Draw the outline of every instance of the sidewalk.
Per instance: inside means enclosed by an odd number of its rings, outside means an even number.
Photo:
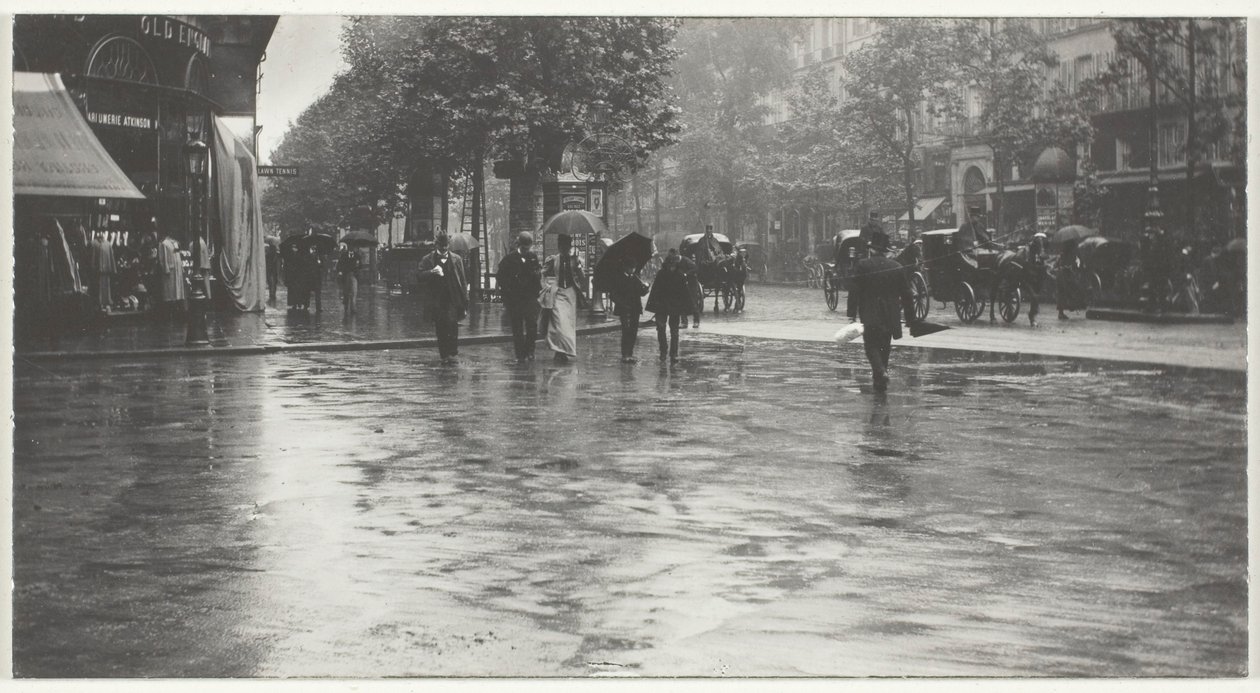
[[[322,294],[323,312],[288,312],[285,288],[280,286],[276,301],[269,301],[263,313],[210,312],[206,315],[211,346],[191,347],[185,346],[186,326],[182,316],[164,320],[151,317],[108,323],[101,329],[66,335],[42,344],[24,342],[16,345],[16,356],[27,359],[100,358],[197,354],[240,355],[298,351],[323,351],[435,347],[436,341],[433,324],[424,318],[419,295],[387,294],[383,284],[361,288],[355,314],[345,316],[335,284],[326,281]],[[469,344],[511,341],[511,332],[501,303],[473,303],[460,328],[460,343]],[[612,317],[593,316],[589,311],[578,311],[578,333],[583,334],[619,329],[619,323]]]
[[[932,348],[982,352],[1039,355],[1215,369],[1246,372],[1247,366],[1247,323],[1224,324],[1166,324],[1093,320],[1076,311],[1068,321],[1058,321],[1053,305],[1042,305],[1037,328],[1028,327],[1026,303],[1015,323],[989,323],[987,314],[972,325],[963,324],[951,309],[933,300],[928,320],[952,328],[920,339],[907,336],[893,343],[898,348]],[[836,330],[848,324],[843,294],[838,311],[829,312],[823,304],[821,290],[754,285],[748,285],[747,312],[738,316],[705,320],[702,330],[711,334],[830,343]]]

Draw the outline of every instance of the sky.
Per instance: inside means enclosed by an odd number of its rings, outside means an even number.
[[[344,17],[323,15],[282,15],[266,50],[266,61],[261,65],[262,77],[258,99],[257,124],[263,127],[259,134],[259,163],[281,165],[286,162],[271,161],[271,153],[280,143],[291,122],[295,121],[305,108],[327,91],[335,75],[347,66],[341,58],[339,36]]]

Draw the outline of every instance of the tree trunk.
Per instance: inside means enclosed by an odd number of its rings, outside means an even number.
[[[536,174],[525,174],[510,178],[509,199],[509,231],[512,242],[521,231],[537,232],[543,223],[543,211],[541,203],[540,177]]]
[[[1005,233],[1003,222],[1005,171],[1006,167],[1001,155],[996,147],[990,145],[994,155],[994,180],[996,192],[994,199],[994,210],[993,217],[995,221],[995,237],[1003,237]]]
[[[1187,240],[1198,240],[1197,231],[1195,178],[1198,149],[1197,122],[1196,113],[1197,104],[1196,83],[1196,60],[1197,56],[1195,19],[1187,19],[1188,31],[1188,57],[1187,134],[1185,147],[1186,167],[1186,226]]]
[[[913,183],[913,159],[914,137],[912,114],[909,110],[905,111],[907,131],[907,146],[903,159],[903,181],[905,198],[907,210],[907,240],[911,240],[917,235],[912,232],[915,218]]]
[[[663,166],[658,162],[655,168],[654,195],[654,221],[653,236],[661,232],[661,208],[660,191],[661,179],[663,175]]]
[[[470,298],[480,301],[482,269],[482,253],[486,244],[483,237],[482,228],[483,215],[482,202],[484,195],[484,156],[479,152],[474,156],[472,175],[472,192],[473,196],[471,214],[471,226],[473,238],[478,241],[479,247],[470,250],[469,266],[470,270],[468,280],[472,289]]]
[[[636,230],[641,235],[645,235],[643,229],[643,224],[639,186],[639,175],[637,171],[632,178],[632,187],[635,204],[636,224]]]

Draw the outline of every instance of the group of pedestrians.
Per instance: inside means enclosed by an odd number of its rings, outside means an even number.
[[[516,238],[515,248],[499,262],[496,278],[512,333],[516,359],[521,362],[533,360],[540,335],[558,363],[566,363],[577,357],[577,310],[588,303],[586,270],[568,235],[557,235],[557,252],[541,261],[534,249],[534,236],[522,231]],[[623,362],[635,362],[634,351],[644,309],[643,298],[647,296],[646,311],[654,313],[661,359],[677,360],[679,322],[696,311],[689,281],[677,250],[670,250],[650,287],[641,279],[635,261],[625,260],[603,288],[613,301],[613,312],[621,322],[621,353]],[[435,323],[440,359],[446,364],[458,359],[458,323],[467,315],[468,297],[461,261],[449,251],[449,235],[440,232],[435,239],[435,250],[420,261],[418,276],[424,287],[426,316]]]

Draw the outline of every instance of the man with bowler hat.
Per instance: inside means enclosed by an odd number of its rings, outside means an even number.
[[[863,336],[865,351],[872,370],[874,392],[885,393],[889,380],[887,374],[892,339],[900,339],[902,335],[901,318],[903,313],[907,323],[914,321],[914,303],[908,276],[899,263],[885,256],[889,244],[888,237],[882,233],[872,233],[869,241],[871,256],[858,261],[850,291],[852,298],[848,314],[851,319],[860,319],[863,325]]]
[[[449,253],[449,235],[441,231],[435,238],[435,250],[422,259],[418,268],[418,278],[425,290],[426,312],[435,325],[439,354],[443,363],[452,363],[457,359],[458,321],[465,317],[468,304],[467,285],[464,278],[464,269],[461,257]]]
[[[497,281],[510,322],[514,340],[515,354],[518,361],[534,359],[540,308],[538,298],[542,285],[542,266],[537,254],[532,250],[534,236],[526,230],[518,233],[516,248],[502,259],[497,270]]]

